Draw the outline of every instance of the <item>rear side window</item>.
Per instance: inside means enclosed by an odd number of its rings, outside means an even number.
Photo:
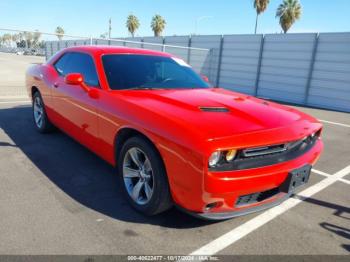
[[[99,86],[99,83],[95,66],[92,58],[89,54],[77,53],[71,52],[73,53],[67,53],[60,58],[54,65],[57,71],[60,75],[64,76],[70,73],[79,73],[83,75],[86,84],[90,86]]]
[[[63,55],[54,65],[54,66],[56,70],[60,75],[65,76],[67,74],[66,71],[66,64],[69,58],[70,53],[67,53]]]

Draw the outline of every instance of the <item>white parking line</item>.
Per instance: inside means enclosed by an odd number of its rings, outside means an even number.
[[[332,175],[326,173],[325,172],[314,169],[312,169],[312,172],[322,176],[328,177]]]
[[[325,173],[325,172],[313,169],[312,168],[312,172],[319,175],[326,177],[328,177],[332,176],[332,175]],[[350,185],[350,181],[342,178],[340,178],[337,180],[343,183],[345,183]]]
[[[338,180],[342,182],[350,185],[350,181],[346,179],[341,178]]]
[[[345,168],[341,170],[333,175],[326,178],[314,185],[308,188],[297,194],[297,197],[291,198],[287,200],[278,206],[272,208],[266,211],[241,225],[207,244],[191,253],[190,255],[213,255],[233,244],[239,240],[270,221],[294,207],[306,199],[326,188],[345,176],[350,173],[350,165]]]
[[[350,125],[349,124],[345,124],[336,122],[329,121],[327,120],[317,119],[321,122],[330,124],[337,125],[345,127],[349,127],[350,129]]]
[[[20,101],[0,101],[0,104],[10,104],[25,103],[31,103],[31,101],[29,100],[24,100]]]

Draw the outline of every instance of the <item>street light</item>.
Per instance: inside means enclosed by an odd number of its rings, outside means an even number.
[[[194,34],[196,35],[197,34],[197,30],[198,24],[199,22],[205,19],[209,19],[214,17],[212,16],[200,16],[202,17],[197,17],[196,21],[195,22],[195,30]]]

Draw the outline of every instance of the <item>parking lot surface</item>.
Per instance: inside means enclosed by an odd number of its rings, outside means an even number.
[[[201,253],[211,254],[278,255],[288,254],[299,255],[349,255],[350,248],[350,114],[299,107],[298,109],[311,114],[323,121],[324,126],[323,137],[325,149],[312,174],[308,185],[300,189],[297,195],[274,209],[219,222],[208,222],[199,220],[174,209],[154,217],[146,217],[134,211],[123,198],[115,170],[92,153],[61,132],[43,135],[36,132],[32,123],[31,109],[30,104],[22,99],[0,101],[0,254],[76,254],[179,254],[183,255]]]
[[[0,102],[4,97],[21,98],[25,98],[26,92],[24,87],[25,77],[25,72],[29,65],[33,63],[41,63],[45,61],[45,57],[35,56],[26,56],[0,52]]]

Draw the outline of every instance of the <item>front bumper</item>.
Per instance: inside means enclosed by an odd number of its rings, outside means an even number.
[[[224,212],[214,212],[198,213],[189,211],[178,206],[179,209],[192,216],[205,220],[224,220],[253,213],[257,212],[271,208],[280,204],[289,198],[292,194],[286,194],[288,193],[284,194],[276,200],[271,202],[260,205],[249,207],[241,210]]]
[[[280,190],[277,193],[255,202],[239,205],[239,198],[251,194],[268,192],[268,190],[281,189],[286,182],[290,172],[306,165],[313,166],[318,159],[323,149],[323,143],[320,138],[311,149],[303,155],[293,160],[269,166],[251,169],[243,170],[219,172],[209,172],[204,175],[203,188],[199,201],[193,201],[193,197],[191,202],[187,202],[179,205],[186,212],[201,219],[214,220],[221,220],[243,215],[267,209],[280,204],[292,195],[290,193]],[[196,204],[197,208],[186,208],[187,203]],[[218,203],[212,208],[206,208],[213,203]]]

